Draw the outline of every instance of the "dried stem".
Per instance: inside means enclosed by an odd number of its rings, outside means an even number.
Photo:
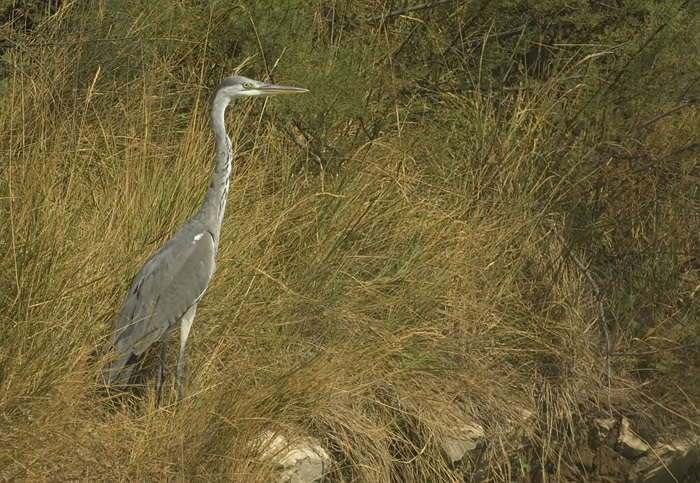
[[[610,336],[604,306],[604,299],[597,283],[590,271],[573,251],[564,238],[553,226],[544,221],[545,228],[554,233],[557,238],[565,249],[567,255],[573,262],[583,273],[587,280],[595,296],[599,323],[605,337],[606,345],[607,383],[608,395],[608,408],[612,417],[611,392],[611,347]]]

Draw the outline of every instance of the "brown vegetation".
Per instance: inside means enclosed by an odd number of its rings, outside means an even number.
[[[698,160],[700,16],[695,2],[639,0],[617,8],[597,2],[440,2],[432,8],[401,11],[411,3],[299,3],[298,8],[234,6],[227,2],[116,2],[79,0],[35,19],[30,31],[8,21],[1,28],[0,101],[0,479],[41,480],[52,479],[269,481],[274,468],[251,443],[266,428],[316,436],[334,458],[332,481],[461,481],[486,464],[495,481],[554,481],[589,478],[576,456],[582,422],[597,414],[632,418],[650,442],[682,431],[699,431],[700,164]],[[130,409],[115,410],[94,386],[99,351],[130,279],[143,262],[197,207],[211,174],[212,144],[207,127],[207,95],[220,78],[236,73],[312,89],[304,99],[238,102],[229,110],[229,131],[236,144],[236,160],[215,277],[199,308],[188,346],[188,397],[179,405],[172,390],[165,406],[155,410],[151,394]],[[454,470],[443,461],[435,437],[461,419],[484,425],[487,442],[479,457]]]

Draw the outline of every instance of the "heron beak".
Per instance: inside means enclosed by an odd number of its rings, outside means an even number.
[[[295,87],[272,84],[263,83],[255,88],[263,94],[268,95],[293,94],[303,93],[309,91],[308,89]]]

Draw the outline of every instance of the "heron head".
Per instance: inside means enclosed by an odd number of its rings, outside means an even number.
[[[230,99],[245,97],[262,97],[286,94],[295,94],[308,92],[308,89],[267,83],[240,76],[233,76],[223,80],[217,89],[217,94],[223,94]]]

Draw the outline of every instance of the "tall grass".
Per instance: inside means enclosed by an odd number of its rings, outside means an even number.
[[[587,137],[562,128],[569,112],[587,102],[586,88],[569,80],[588,68],[585,59],[567,63],[547,80],[499,98],[481,90],[430,93],[430,108],[423,97],[400,98],[394,90],[363,101],[377,123],[374,137],[362,142],[354,105],[320,129],[328,145],[297,131],[328,115],[328,78],[278,77],[278,81],[312,88],[308,97],[235,103],[227,116],[236,160],[214,279],[200,304],[188,347],[187,399],[179,404],[168,385],[165,406],[155,409],[151,391],[131,409],[113,411],[94,387],[99,351],[131,277],[147,257],[196,209],[208,184],[213,150],[207,126],[208,95],[218,76],[236,69],[233,63],[212,68],[203,60],[220,39],[174,45],[156,37],[171,34],[164,19],[189,15],[173,7],[120,25],[128,33],[160,27],[153,40],[100,48],[71,42],[4,54],[11,71],[2,86],[0,208],[5,222],[0,227],[0,474],[5,479],[215,480],[270,481],[275,464],[254,443],[264,429],[316,436],[334,457],[333,478],[338,481],[462,481],[465,473],[487,464],[494,478],[505,481],[517,476],[556,480],[578,471],[571,455],[582,420],[593,414],[637,412],[650,420],[661,405],[679,421],[698,418],[682,391],[648,391],[637,377],[635,361],[618,357],[609,368],[595,297],[585,274],[570,260],[570,246],[564,246],[547,226],[575,235],[583,215],[574,215],[580,196],[596,184],[597,171],[585,171],[594,152]],[[470,420],[484,425],[488,436],[480,460],[454,470],[440,457],[439,436]],[[74,4],[65,6],[54,35],[89,31],[91,19]],[[636,335],[617,318],[612,341],[619,348]],[[203,11],[192,17],[214,35],[222,25]],[[674,239],[687,250],[697,238],[681,234]],[[685,200],[688,217],[698,217],[697,201]]]

